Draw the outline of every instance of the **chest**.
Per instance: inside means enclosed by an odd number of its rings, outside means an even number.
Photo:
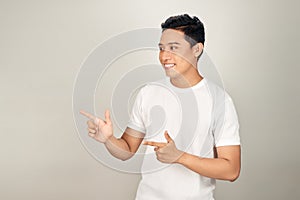
[[[163,142],[165,139],[163,133],[167,129],[171,137],[175,140],[178,147],[183,148],[190,146],[194,143],[199,143],[199,140],[203,140],[207,136],[211,120],[212,101],[207,93],[201,91],[188,93],[173,93],[164,91],[160,92],[156,91],[156,94],[151,99],[149,98],[143,109],[145,110],[144,120],[146,127],[146,134],[147,138],[157,141]]]

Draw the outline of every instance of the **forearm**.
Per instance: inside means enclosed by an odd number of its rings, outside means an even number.
[[[117,158],[123,160],[123,161],[128,159],[132,157],[134,154],[135,153],[131,152],[129,146],[125,140],[121,138],[117,138],[114,136],[112,136],[104,143],[107,149],[111,154],[112,155]]]
[[[204,176],[217,179],[233,181],[239,176],[240,167],[234,163],[233,164],[230,160],[223,158],[203,158],[193,155],[187,153],[183,153],[183,155],[178,159],[178,163],[181,164],[191,170]]]

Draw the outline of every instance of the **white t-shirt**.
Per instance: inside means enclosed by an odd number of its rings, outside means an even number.
[[[167,130],[169,134],[174,141],[177,148],[185,152],[202,157],[214,158],[214,147],[240,144],[238,118],[232,101],[229,95],[222,89],[213,83],[204,78],[196,85],[192,87],[183,89],[175,87],[170,83],[170,79],[166,78],[157,82],[150,83],[143,87],[138,94],[133,106],[128,127],[144,133],[146,141],[166,142],[163,131]],[[179,164],[164,164],[157,160],[153,147],[147,145],[141,171],[143,176],[137,191],[136,200],[175,200],[190,199],[213,200],[213,191],[215,187],[215,179],[202,176]]]

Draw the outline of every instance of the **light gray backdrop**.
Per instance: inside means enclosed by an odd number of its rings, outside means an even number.
[[[160,23],[170,15],[186,13],[197,16],[204,21],[207,35],[206,51],[219,69],[226,88],[233,98],[238,111],[241,125],[242,153],[242,170],[240,178],[233,183],[219,181],[217,185],[216,198],[224,200],[283,199],[300,199],[300,194],[298,181],[300,177],[299,144],[300,103],[299,64],[299,1],[295,0],[209,1],[192,0],[188,1],[137,1],[110,1],[83,0],[5,1],[1,0],[0,5],[0,129],[1,136],[0,145],[0,199],[21,199],[25,200],[42,199],[70,199],[74,200],[111,199],[133,199],[140,176],[118,172],[102,165],[90,156],[80,143],[73,120],[72,107],[72,96],[73,84],[81,64],[92,49],[113,35],[134,29],[148,27],[159,27]]]

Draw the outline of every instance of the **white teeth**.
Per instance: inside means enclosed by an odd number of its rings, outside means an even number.
[[[174,66],[174,64],[165,64],[164,66],[167,68],[175,67]]]

